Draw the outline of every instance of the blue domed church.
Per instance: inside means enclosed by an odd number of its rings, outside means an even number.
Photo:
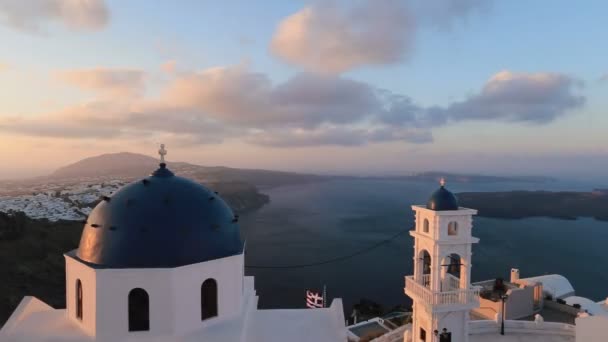
[[[165,150],[162,145],[160,167],[148,176],[125,186],[110,197],[104,197],[85,221],[78,249],[65,253],[66,281],[66,309],[55,309],[33,297],[25,297],[1,331],[2,341],[218,341],[346,341],[347,336],[341,299],[335,299],[329,308],[309,309],[259,310],[253,277],[244,275],[244,245],[241,239],[237,217],[219,195],[198,183],[175,175],[164,162]]]

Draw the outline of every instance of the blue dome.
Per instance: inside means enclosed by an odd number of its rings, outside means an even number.
[[[454,194],[449,191],[442,185],[441,187],[432,194],[427,203],[426,208],[432,210],[439,211],[458,210],[459,208],[457,199]]]
[[[160,168],[147,178],[127,185],[118,191],[110,198],[105,198],[93,209],[84,227],[76,257],[94,267],[109,268],[169,268],[207,261],[239,254],[243,251],[239,228],[232,210],[228,206],[218,195],[196,182],[175,175],[162,164]]]

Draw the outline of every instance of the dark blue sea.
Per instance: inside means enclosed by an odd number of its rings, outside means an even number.
[[[271,202],[260,210],[241,218],[242,235],[246,242],[246,264],[260,266],[284,266],[313,263],[347,255],[366,248],[413,227],[412,204],[423,204],[438,185],[428,182],[359,179],[361,180],[337,180],[276,188],[264,191],[270,196]],[[510,268],[515,267],[520,269],[522,277],[556,273],[562,274],[570,280],[578,294],[596,300],[604,300],[608,293],[608,223],[587,218],[572,221],[547,218],[534,218],[515,220],[475,217],[473,233],[481,242],[473,248],[472,275],[474,281],[503,277],[508,279]],[[347,314],[353,304],[364,298],[378,302],[388,309],[400,304],[411,304],[403,292],[404,276],[412,273],[413,239],[405,232],[393,241],[369,252],[349,259],[320,266],[282,269],[246,269],[246,275],[255,275],[261,308],[292,308],[305,307],[305,289],[321,289],[325,283],[330,298],[339,297],[343,299]],[[459,183],[447,184],[450,191],[553,190],[572,190],[589,191],[594,186],[581,183],[549,182],[545,183]]]

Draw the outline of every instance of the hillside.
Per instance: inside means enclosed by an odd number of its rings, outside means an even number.
[[[107,154],[86,158],[58,169],[51,174],[48,178],[72,178],[112,176],[139,176],[147,174],[158,167],[158,159],[148,156],[134,153],[124,152],[119,153]]]
[[[30,219],[22,213],[7,214],[0,212],[0,280],[0,326],[2,326],[8,317],[25,295],[31,295],[39,298],[55,307],[65,307],[65,274],[63,253],[71,250],[77,247],[82,229],[82,223],[75,221],[65,221],[51,222],[47,220],[34,220]]]
[[[100,155],[83,159],[58,169],[48,176],[21,180],[0,182],[0,212],[19,211],[34,219],[47,219],[51,221],[66,220],[83,220],[102,196],[109,196],[124,185],[148,175],[158,168],[158,158],[127,152]],[[167,162],[168,166],[176,175],[192,179],[218,192],[225,199],[235,212],[242,213],[258,209],[270,201],[269,197],[258,190],[285,185],[306,183],[323,180],[329,177],[276,171],[239,169],[217,166],[210,167],[181,162]]]
[[[457,194],[460,205],[465,207],[476,208],[481,216],[499,218],[517,219],[531,217],[549,217],[563,219],[575,219],[579,217],[591,217],[601,220],[608,221],[608,194],[599,191],[589,192],[560,192],[538,191],[511,191],[507,192],[473,192]]]
[[[204,183],[235,182],[242,182],[249,183],[257,187],[266,188],[284,185],[305,183],[327,179],[327,177],[308,174],[254,169],[242,169],[219,166],[204,166],[181,162],[174,162],[168,161],[167,165],[175,173],[181,176],[193,178]],[[145,155],[127,152],[105,154],[84,159],[58,169],[46,178],[53,180],[95,178],[108,179],[116,177],[125,178],[147,175],[158,167],[158,159]]]

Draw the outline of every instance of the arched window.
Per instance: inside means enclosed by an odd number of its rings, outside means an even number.
[[[457,222],[453,221],[448,224],[448,235],[453,236],[458,234],[458,226]]]
[[[203,282],[201,289],[201,320],[206,320],[206,319],[214,317],[218,315],[218,297],[217,282],[213,279],[208,279]]]
[[[79,321],[83,319],[83,295],[82,284],[80,279],[76,279],[76,289],[75,293],[76,301],[76,317]]]
[[[143,289],[139,288],[134,288],[136,289],[131,290],[128,297],[129,331],[146,331],[150,330],[149,317],[149,297],[147,292]]]
[[[429,223],[428,219],[424,219],[423,224],[423,231],[424,233],[428,233],[429,231]]]

